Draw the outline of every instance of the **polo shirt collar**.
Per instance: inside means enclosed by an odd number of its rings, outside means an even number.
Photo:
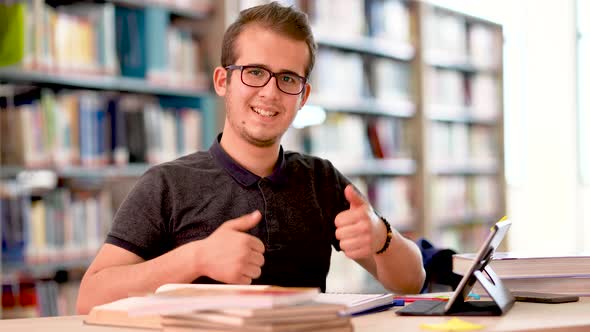
[[[240,184],[247,187],[256,183],[262,178],[257,175],[244,168],[235,161],[227,153],[220,144],[220,140],[222,136],[221,132],[214,141],[209,150],[210,153],[217,162]],[[279,184],[283,184],[287,182],[286,165],[283,149],[281,145],[279,152],[278,160],[271,175],[265,178],[274,183]]]

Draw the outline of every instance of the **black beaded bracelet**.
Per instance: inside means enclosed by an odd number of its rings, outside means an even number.
[[[387,234],[386,240],[383,246],[380,250],[376,252],[376,254],[380,254],[386,251],[390,244],[390,242],[392,238],[392,230],[390,225],[386,219],[382,217],[379,218],[384,222],[386,228]]]

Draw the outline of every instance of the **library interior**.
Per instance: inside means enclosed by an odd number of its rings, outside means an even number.
[[[310,97],[280,141],[283,149],[328,159],[364,195],[378,214],[386,218],[392,228],[415,243],[422,252],[427,275],[424,292],[452,292],[494,224],[505,216],[513,223],[490,264],[509,289],[555,293],[590,297],[590,65],[590,0],[283,0],[278,3],[306,12],[317,46],[315,65],[307,80],[312,86]],[[207,151],[223,130],[226,106],[213,88],[213,71],[220,63],[223,34],[243,9],[272,2],[265,0],[0,0],[0,212],[2,305],[0,319],[45,317],[77,315],[76,302],[82,277],[106,239],[117,210],[140,177],[152,167],[198,151]],[[377,294],[389,292],[370,273],[333,248],[325,291],[332,293]],[[357,330],[372,330],[368,318],[360,317],[352,322]],[[483,323],[499,332],[504,327],[484,319]],[[486,294],[479,285],[472,292]],[[527,309],[515,308],[524,317]]]

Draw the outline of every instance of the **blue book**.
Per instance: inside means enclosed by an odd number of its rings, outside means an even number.
[[[158,7],[145,7],[145,30],[150,39],[146,39],[146,46],[145,50],[146,54],[146,63],[147,77],[155,80],[166,79],[168,68],[168,50],[167,31],[170,24],[170,16],[168,12],[162,8]]]
[[[85,93],[80,96],[79,101],[79,138],[80,158],[82,165],[92,165],[95,160],[94,155],[95,137],[93,129],[95,120],[93,115],[95,107],[95,97],[90,93]]]
[[[23,193],[17,193],[14,195],[10,195],[0,198],[0,218],[2,233],[1,239],[2,245],[2,263],[21,263],[25,261],[25,251],[28,235],[28,227],[30,216],[30,197]],[[8,183],[5,183],[4,186],[12,186]]]
[[[120,72],[122,76],[138,78],[146,78],[146,73],[147,62],[146,55],[146,32],[145,27],[146,17],[144,9],[133,8],[129,8],[117,6],[115,11],[116,25],[116,47],[119,60]]]
[[[96,160],[99,164],[106,164],[107,158],[107,145],[109,138],[107,135],[108,126],[107,121],[107,115],[102,103],[97,101],[94,105],[93,116],[93,134],[95,138],[95,144],[93,147],[93,155]]]
[[[119,100],[114,99],[110,99],[107,104],[107,114],[110,130],[110,144],[109,148],[110,160],[111,163],[119,165],[128,163],[129,157],[126,138],[125,119],[123,112],[119,106]]]

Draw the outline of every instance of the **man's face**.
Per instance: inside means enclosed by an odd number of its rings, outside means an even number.
[[[239,69],[226,72],[224,68],[218,67],[215,72],[215,88],[218,95],[225,97],[226,115],[226,123],[223,132],[232,131],[233,136],[256,146],[263,147],[279,144],[281,136],[286,132],[297,112],[304,104],[310,92],[310,85],[306,84],[303,92],[297,95],[289,95],[279,90],[276,83],[276,77],[272,77],[264,87],[251,87],[242,83]],[[237,58],[234,65],[255,65],[264,67],[275,73],[287,71],[295,73],[300,76],[304,76],[305,68],[309,58],[309,51],[304,41],[297,41],[280,35],[274,32],[256,25],[252,25],[245,28],[236,41],[236,50]],[[228,83],[226,75],[231,75],[231,79]]]

